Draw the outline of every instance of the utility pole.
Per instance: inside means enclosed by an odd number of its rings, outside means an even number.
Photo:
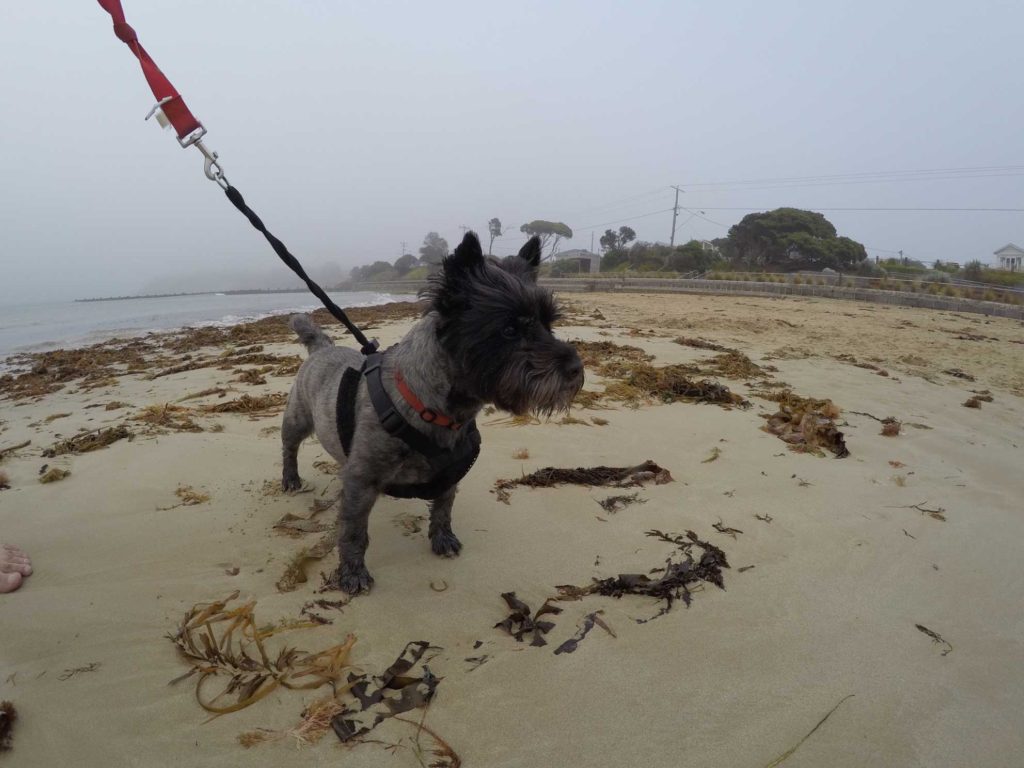
[[[672,230],[670,240],[670,247],[674,247],[674,241],[676,230],[676,224],[678,215],[679,207],[678,201],[680,192],[679,186],[675,186],[671,187],[675,190],[675,200],[673,210]]]
[[[404,256],[406,254],[407,250],[407,242],[402,240],[401,245],[401,251],[400,256]]]

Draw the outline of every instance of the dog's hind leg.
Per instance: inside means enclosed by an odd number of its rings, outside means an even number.
[[[296,491],[301,489],[303,483],[298,473],[297,462],[297,455],[300,444],[313,432],[314,425],[311,414],[300,403],[301,398],[297,397],[293,393],[289,398],[281,429],[283,467],[282,474],[282,487],[284,491]]]
[[[457,486],[453,486],[441,496],[430,501],[430,520],[428,532],[433,552],[440,556],[450,557],[458,555],[462,547],[461,543],[451,528],[451,513],[455,497],[457,493]]]

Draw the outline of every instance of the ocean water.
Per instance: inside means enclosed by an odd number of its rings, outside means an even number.
[[[11,354],[85,346],[119,336],[129,336],[190,326],[230,325],[275,314],[314,310],[321,307],[317,299],[308,293],[230,295],[216,294],[131,299],[96,302],[62,302],[0,307],[0,369]],[[412,300],[411,296],[384,294],[373,292],[331,292],[330,296],[341,307],[379,305],[393,301]]]

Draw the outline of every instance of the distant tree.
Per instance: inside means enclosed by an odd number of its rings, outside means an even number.
[[[417,258],[411,254],[404,254],[395,261],[394,268],[399,275],[404,275],[414,268],[417,264]]]
[[[668,258],[667,267],[673,271],[680,272],[707,271],[714,261],[716,257],[713,251],[705,248],[702,243],[696,240],[691,240],[686,243],[675,248]]]
[[[963,275],[964,279],[972,281],[979,282],[984,278],[983,270],[984,268],[981,262],[977,260],[973,260],[964,264]]]
[[[599,240],[600,246],[605,252],[616,250],[619,245],[619,235],[613,229],[607,229]]]
[[[447,241],[436,232],[429,232],[425,237],[422,245],[419,249],[419,253],[423,262],[432,265],[439,265],[444,258],[449,252],[449,247]]]
[[[557,248],[558,242],[563,238],[570,239],[574,236],[572,230],[565,223],[540,220],[536,220],[520,226],[520,231],[530,236],[540,236],[542,252],[544,248],[550,245],[550,249],[547,258],[551,256]]]
[[[735,261],[748,268],[795,270],[831,268],[849,272],[868,256],[862,244],[845,237],[838,237],[834,226],[820,213],[792,208],[780,208],[769,212],[749,214],[729,230],[729,249]]]
[[[492,249],[494,240],[502,235],[502,222],[496,217],[489,220],[488,227],[490,238],[488,255],[492,255]]]
[[[606,230],[599,241],[603,250],[608,251],[620,248],[625,248],[628,244],[636,239],[636,233],[631,227],[624,226],[619,228],[618,232],[610,229]]]

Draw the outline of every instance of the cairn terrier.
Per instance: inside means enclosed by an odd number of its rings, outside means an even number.
[[[404,338],[382,355],[377,376],[406,429],[414,430],[445,457],[461,458],[460,471],[446,473],[434,459],[387,431],[368,387],[369,371],[360,377],[348,372],[351,390],[349,435],[345,435],[342,379],[348,369],[358,371],[365,361],[358,350],[338,347],[305,314],[292,317],[291,325],[309,352],[292,387],[282,425],[283,489],[298,490],[297,451],[302,441],[314,431],[323,447],[339,463],[342,485],[339,514],[339,565],[330,582],[352,595],[369,589],[374,582],[365,564],[369,512],[382,492],[429,499],[429,536],[433,552],[441,556],[457,556],[462,545],[452,530],[451,514],[459,480],[475,459],[480,441],[474,418],[487,403],[517,415],[531,413],[546,415],[567,409],[584,381],[583,365],[574,347],[555,338],[551,327],[560,314],[552,293],[536,284],[542,246],[535,236],[516,255],[500,259],[484,256],[476,234],[469,232],[420,294],[427,301],[425,312]]]

